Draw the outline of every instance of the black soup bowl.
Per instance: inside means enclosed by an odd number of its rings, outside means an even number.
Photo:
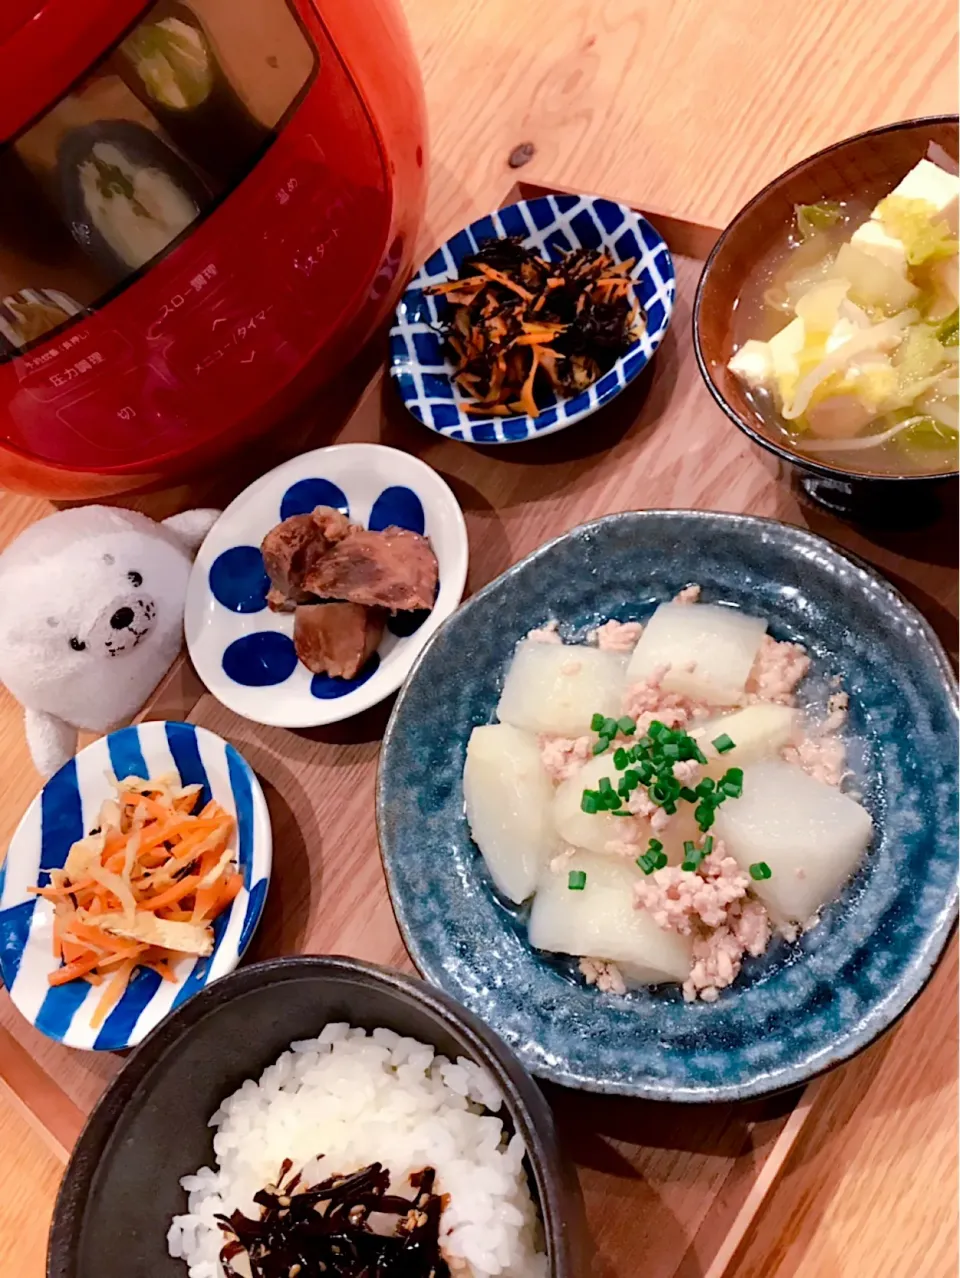
[[[520,1133],[525,1144],[528,1180],[543,1221],[551,1278],[581,1278],[590,1271],[583,1203],[575,1176],[562,1159],[549,1108],[535,1083],[502,1041],[477,1018],[446,995],[411,977],[350,959],[306,956],[273,960],[242,968],[207,987],[158,1027],[131,1056],[91,1114],[67,1168],[56,1203],[48,1251],[47,1278],[187,1278],[187,1265],[167,1254],[166,1236],[172,1217],[185,1211],[187,1200],[178,1180],[203,1165],[214,1165],[213,1130],[207,1122],[223,1100],[249,1078],[255,1079],[295,1041],[316,1036],[328,1021],[345,1021],[369,1030],[380,1025],[429,1044],[448,1057],[466,1056],[487,1070],[504,1096],[504,1126]]]

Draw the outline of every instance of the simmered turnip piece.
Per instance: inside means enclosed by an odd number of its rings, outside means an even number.
[[[597,790],[601,778],[608,777],[615,790],[622,775],[613,765],[612,754],[608,753],[588,760],[576,775],[560,784],[553,799],[553,816],[556,829],[565,842],[575,847],[604,853],[607,842],[624,838],[624,819],[606,811],[590,814],[583,811],[581,805],[584,789]]]
[[[691,964],[690,940],[660,928],[646,911],[634,907],[632,886],[641,872],[629,861],[580,852],[565,862],[560,873],[546,869],[540,880],[529,918],[529,940],[535,948],[578,956],[599,958],[623,964],[633,985],[686,980]],[[570,889],[570,873],[587,875],[582,890]]]
[[[872,820],[862,806],[836,788],[813,779],[798,767],[776,759],[750,765],[744,769],[742,798],[726,800],[717,812],[715,832],[744,869],[762,861],[770,868],[771,876],[751,883],[756,893],[780,920],[804,923],[835,897],[855,870],[872,836]]]
[[[625,842],[628,832],[636,834],[635,822],[602,810],[593,814],[582,811],[583,790],[597,791],[601,777],[609,777],[612,787],[616,789],[623,774],[614,767],[611,752],[589,759],[575,776],[561,783],[556,791],[553,806],[554,822],[558,833],[567,845],[600,853],[607,853],[610,842]],[[699,835],[694,815],[694,806],[684,801],[666,826],[654,836],[662,843],[672,864],[681,861],[684,840],[696,841]],[[641,823],[636,855],[646,851],[648,839],[653,835],[648,819],[635,818]],[[615,850],[612,855],[619,857],[623,854]]]
[[[628,683],[649,678],[659,668],[668,667],[662,682],[662,688],[717,706],[734,705],[742,697],[749,674],[766,630],[766,622],[734,609],[712,605],[667,603],[660,605],[645,628],[631,659],[627,673]]]
[[[616,719],[622,712],[627,655],[586,646],[552,644],[525,639],[519,645],[507,675],[497,712],[500,721],[533,732],[575,737],[589,732],[591,717],[597,712]]]
[[[744,767],[759,760],[776,756],[793,737],[797,721],[797,713],[793,708],[774,703],[763,702],[752,705],[728,715],[716,718],[690,729],[691,734],[708,760],[702,774],[717,778],[730,767]],[[711,743],[728,737],[734,744],[732,749],[721,752]]]
[[[531,895],[544,866],[560,845],[552,821],[553,788],[542,766],[537,738],[508,724],[494,724],[474,728],[469,741],[463,782],[467,816],[472,835],[481,852],[499,891],[518,904]]]

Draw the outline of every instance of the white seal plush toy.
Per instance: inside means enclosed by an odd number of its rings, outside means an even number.
[[[90,506],[62,511],[31,525],[0,556],[0,679],[25,708],[26,735],[35,764],[45,778],[53,774],[76,750],[78,728],[103,733],[134,716],[169,668],[181,647],[185,596],[193,555],[220,512],[194,509],[159,523],[141,514],[118,508]]]

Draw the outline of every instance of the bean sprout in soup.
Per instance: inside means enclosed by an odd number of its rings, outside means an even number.
[[[958,436],[958,202],[960,177],[925,158],[875,208],[854,199],[797,206],[790,237],[763,261],[739,299],[734,327],[735,349],[728,368],[741,380],[771,439],[824,464],[870,474],[938,474],[956,469]]]

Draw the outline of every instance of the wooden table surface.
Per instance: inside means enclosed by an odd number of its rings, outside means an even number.
[[[404,0],[427,87],[432,143],[431,190],[422,248],[430,249],[453,229],[497,204],[513,178],[505,160],[517,143],[530,141],[537,151],[523,178],[598,192],[707,224],[722,225],[748,196],[792,161],[842,136],[890,120],[957,109],[956,9],[951,0],[930,0],[923,6],[850,0],[843,6],[815,0],[793,10],[761,0],[676,1],[670,5],[634,0]],[[956,1272],[957,987],[955,943],[933,982],[900,1028],[819,1086],[815,1111],[738,1255],[735,1272],[747,1276],[850,1275],[854,1278],[946,1278]],[[15,1111],[0,1099],[0,1268],[21,1278],[39,1278],[59,1165]],[[0,695],[0,748],[5,765],[0,817],[0,848],[39,785],[24,748],[18,710],[5,694]],[[0,545],[49,509],[44,503],[5,494],[0,500]],[[955,572],[946,591],[921,602],[937,628],[955,631]],[[956,567],[955,543],[944,547],[943,564]]]

